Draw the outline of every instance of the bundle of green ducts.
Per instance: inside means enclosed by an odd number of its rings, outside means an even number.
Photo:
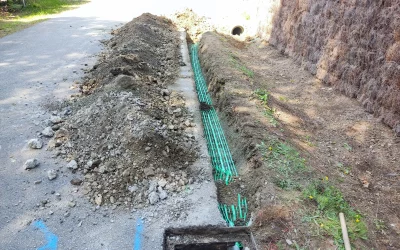
[[[212,105],[212,101],[207,88],[206,82],[203,76],[198,56],[198,45],[196,44],[191,46],[191,58],[194,74],[197,92],[199,101],[210,108],[205,109],[201,109],[201,113],[204,129],[204,133],[206,138],[208,149],[215,172],[215,180],[223,180],[227,184],[229,184],[233,177],[238,175],[237,171],[222,128],[220,124],[219,119],[215,110]]]
[[[239,224],[242,226],[246,225],[247,214],[248,210],[246,197],[241,199],[241,197],[239,193],[238,196],[238,202],[237,206],[233,205],[219,204],[219,209],[224,219],[227,223],[229,227],[237,226]]]

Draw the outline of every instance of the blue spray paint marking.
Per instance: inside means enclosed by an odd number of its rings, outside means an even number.
[[[139,218],[137,221],[136,232],[135,231],[134,245],[133,250],[140,250],[141,248],[141,237],[143,229],[143,223],[142,219]]]
[[[33,223],[33,226],[41,231],[45,236],[47,243],[47,244],[37,249],[38,250],[57,250],[58,238],[56,235],[49,231],[43,221],[39,220]]]

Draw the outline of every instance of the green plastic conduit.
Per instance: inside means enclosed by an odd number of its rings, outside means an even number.
[[[236,205],[230,205],[222,204],[220,203],[218,207],[224,219],[227,223],[230,228],[239,224],[242,225],[246,225],[247,216],[248,210],[247,202],[246,198],[242,198],[239,193],[238,196],[238,204]]]
[[[207,104],[212,108],[208,110],[200,110],[204,127],[204,132],[207,143],[208,150],[211,158],[212,165],[215,171],[214,176],[215,180],[220,180],[225,181],[226,184],[229,184],[233,177],[238,176],[237,170],[233,161],[223,130],[221,126],[216,112],[212,105],[211,97],[208,92],[206,81],[203,75],[198,57],[198,45],[196,44],[191,46],[191,58],[198,97],[199,101]]]
[[[210,155],[212,165],[215,171],[214,176],[215,180],[220,180],[224,181],[227,186],[234,176],[238,176],[237,170],[233,161],[223,130],[221,126],[216,112],[212,105],[212,99],[208,92],[207,84],[202,72],[198,56],[198,45],[196,44],[191,46],[191,59],[199,102],[207,103],[212,108],[208,110],[200,110],[201,114],[208,151]],[[246,224],[248,208],[246,198],[241,197],[238,193],[238,201],[237,205],[228,205],[220,203],[218,207],[224,219],[230,227],[232,227],[238,224],[244,225]]]

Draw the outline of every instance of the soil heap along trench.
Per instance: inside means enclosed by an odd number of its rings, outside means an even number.
[[[187,169],[198,158],[197,151],[198,145],[190,131],[194,125],[192,116],[185,107],[185,102],[181,95],[167,89],[168,85],[173,83],[177,76],[181,58],[179,49],[180,39],[176,28],[168,19],[148,14],[144,14],[111,33],[114,37],[105,43],[107,48],[79,86],[81,94],[77,95],[72,101],[62,104],[70,109],[63,118],[64,122],[52,127],[56,132],[50,146],[57,154],[69,162],[68,166],[73,172],[80,171],[85,179],[72,180],[73,184],[82,184],[84,192],[90,201],[96,205],[109,204],[139,208],[149,204],[154,204],[173,193],[182,191],[188,183],[193,183],[195,176]]]

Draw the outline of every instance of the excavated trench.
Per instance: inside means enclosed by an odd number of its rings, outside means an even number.
[[[204,132],[198,131],[194,134],[196,138],[204,136],[210,158],[207,164],[212,163],[213,171],[213,176],[217,185],[223,185],[229,188],[229,185],[238,175],[232,156],[216,111],[213,106],[211,97],[208,93],[206,83],[204,79],[197,54],[198,46],[185,41],[186,32],[181,32],[181,51],[183,62],[180,72],[180,76],[175,85],[169,88],[174,91],[180,91],[188,102],[188,109],[194,113],[200,112],[199,119],[195,118],[196,122],[202,122],[203,126],[199,126]],[[248,227],[241,226],[247,224],[248,216],[247,200],[238,193],[235,201],[231,203],[227,203],[219,202],[218,208],[228,227],[206,226],[198,227],[176,228],[169,228],[165,230],[163,246],[165,250],[206,249],[208,250],[257,249],[254,239]],[[189,51],[191,52],[189,60]],[[210,168],[208,164],[206,168]],[[218,194],[222,192],[217,191]]]
[[[218,186],[225,185],[224,189],[234,197],[237,196],[237,200],[228,199],[229,203],[224,203],[223,195],[224,197],[224,192],[218,192],[220,200],[219,209],[224,219],[227,223],[229,227],[238,226],[238,225],[245,226],[248,224],[248,210],[247,199],[229,188],[234,178],[238,178],[238,173],[222,127],[215,109],[213,105],[211,97],[208,91],[207,84],[203,74],[198,56],[198,44],[193,44],[191,47],[191,59],[199,102],[204,106],[210,107],[206,109],[201,109],[202,118],[206,140],[214,171],[214,179]]]

